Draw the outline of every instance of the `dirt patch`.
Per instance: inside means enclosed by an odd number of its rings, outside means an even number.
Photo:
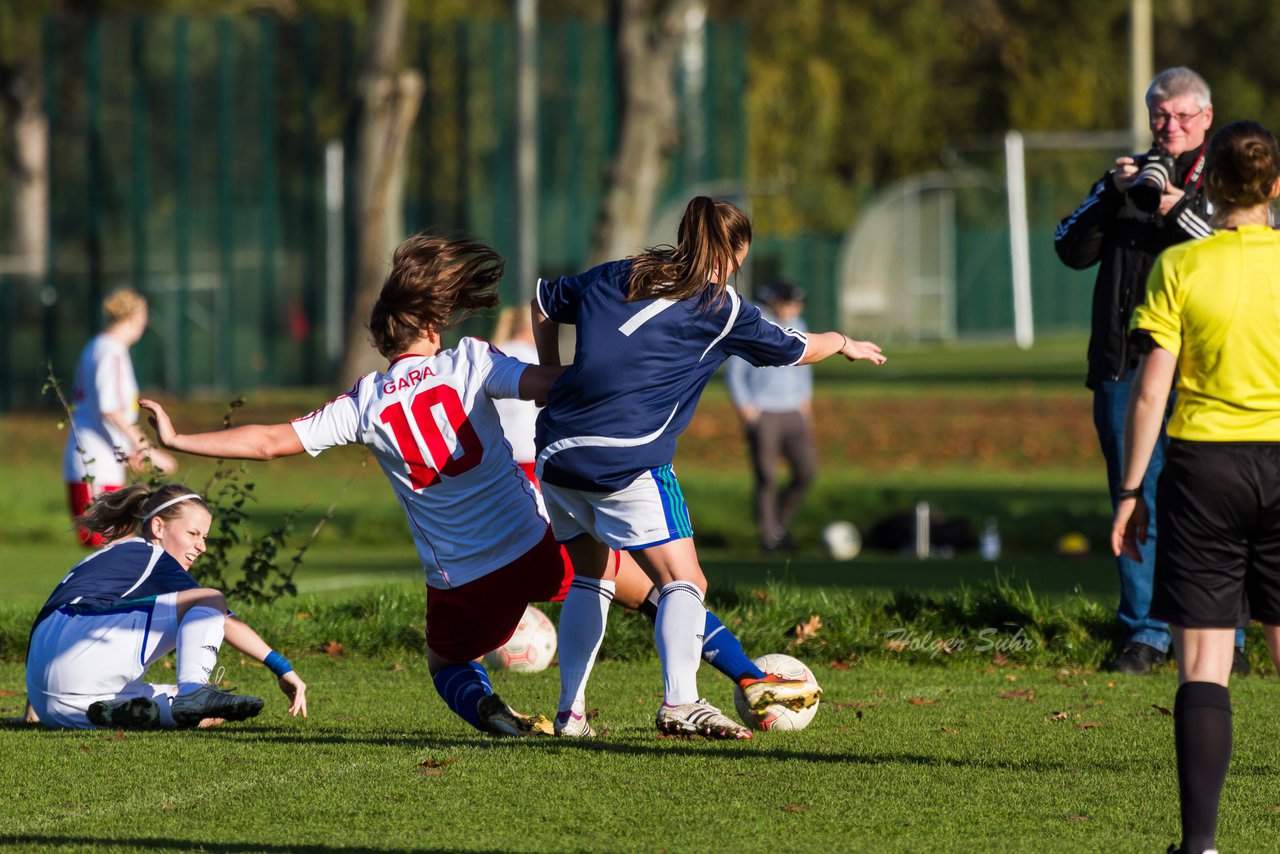
[[[1066,469],[1102,466],[1092,421],[1091,401],[1085,394],[1015,396],[998,399],[969,399],[947,396],[821,399],[814,402],[815,427],[823,460],[844,460],[875,472],[908,468],[938,469],[972,466],[1011,471],[1039,467]],[[747,451],[738,420],[727,401],[704,401],[680,443],[679,458],[700,464],[741,463]]]

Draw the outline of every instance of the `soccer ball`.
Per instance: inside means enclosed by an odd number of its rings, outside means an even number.
[[[535,673],[544,670],[551,664],[557,650],[557,636],[554,624],[541,610],[531,605],[526,609],[511,638],[502,646],[484,656],[485,665],[493,669],[504,669],[519,673]]]
[[[822,532],[822,541],[826,551],[834,559],[843,561],[852,559],[859,554],[861,546],[861,538],[859,532],[852,522],[846,521],[836,521],[825,526]]]
[[[761,713],[754,713],[747,704],[740,688],[735,687],[734,692],[735,707],[741,720],[750,728],[769,731],[776,730],[801,730],[808,726],[816,714],[820,701],[807,708],[795,710],[779,705],[771,705]],[[816,687],[818,683],[811,670],[801,661],[788,655],[775,653],[761,656],[753,660],[756,666],[767,673],[780,675],[790,679],[804,680]]]

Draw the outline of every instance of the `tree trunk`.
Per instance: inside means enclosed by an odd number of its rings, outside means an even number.
[[[340,382],[349,382],[370,371],[385,366],[385,360],[370,346],[367,322],[387,272],[394,247],[403,239],[403,162],[409,135],[423,96],[424,84],[421,75],[413,71],[395,72],[401,43],[405,14],[405,0],[377,0],[371,12],[368,43],[359,86],[359,110],[355,180],[358,233],[356,251],[356,288],[347,324],[344,352],[339,373]]]
[[[43,110],[43,90],[38,61],[32,59],[0,71],[0,78],[3,82],[3,102],[6,114],[4,147],[6,200],[10,232],[4,248],[5,259],[0,272],[36,277],[45,273],[48,238],[49,188],[48,152],[48,122]]]
[[[618,72],[621,119],[617,146],[609,169],[605,193],[593,231],[590,258],[591,265],[633,254],[644,247],[665,166],[677,141],[677,103],[673,77],[674,63],[681,45],[686,16],[705,5],[703,0],[672,0],[661,13],[654,13],[652,0],[613,0],[611,11]]]

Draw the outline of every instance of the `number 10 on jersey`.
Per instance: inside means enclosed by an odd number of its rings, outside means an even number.
[[[441,477],[457,477],[480,463],[483,453],[483,448],[473,426],[469,422],[457,390],[444,383],[418,393],[407,406],[398,400],[381,410],[380,421],[391,428],[398,450],[407,464],[411,484],[415,490],[427,488],[440,482]],[[436,406],[457,439],[457,456],[450,450],[445,434],[437,418]],[[421,442],[414,434],[409,422],[410,414],[417,426]]]

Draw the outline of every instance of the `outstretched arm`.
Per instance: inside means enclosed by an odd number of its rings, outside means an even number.
[[[273,652],[270,646],[247,624],[235,617],[229,615],[224,623],[225,641],[235,649],[257,660],[270,665],[267,659]],[[306,684],[290,669],[278,676],[278,684],[281,690],[290,701],[289,713],[294,716],[300,715],[307,717]]]
[[[196,455],[228,459],[270,460],[278,457],[295,455],[303,452],[304,448],[297,434],[289,423],[269,425],[247,425],[214,432],[182,434],[176,432],[168,415],[160,404],[148,399],[139,399],[139,406],[151,412],[149,420],[157,435],[158,442],[164,447]]]
[[[884,364],[886,359],[879,346],[872,342],[851,339],[839,332],[828,332],[824,333],[808,333],[805,353],[796,364],[802,365],[816,363],[838,353],[850,361],[867,360],[876,365]]]

